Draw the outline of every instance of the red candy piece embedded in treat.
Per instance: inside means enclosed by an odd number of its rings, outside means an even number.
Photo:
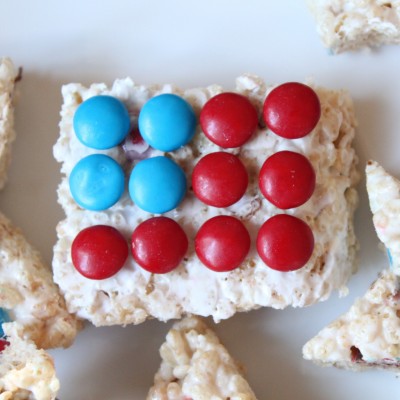
[[[314,239],[312,231],[308,225],[300,219],[286,214],[278,214],[267,220],[261,227],[258,234],[256,243],[258,252],[262,260],[272,269],[284,272],[296,270],[301,268],[307,263],[311,256],[314,248]]]
[[[188,240],[186,234],[178,223],[169,218],[160,216],[148,219],[137,226],[132,235],[132,254],[137,263],[144,269],[150,272],[161,274],[170,272],[178,266],[181,262],[188,249]]]
[[[256,129],[258,125],[258,117],[256,108],[253,105],[245,96],[235,93],[222,93],[211,98],[203,107],[200,114],[200,124],[204,133],[211,141],[224,148],[233,148],[241,146],[249,139]]]
[[[6,340],[2,339],[0,339],[0,353],[8,346],[9,346],[10,343]]]
[[[131,161],[140,160],[147,158],[151,154],[152,150],[148,144],[144,140],[140,134],[138,128],[134,128],[125,139],[122,145],[122,147],[126,155],[127,159]]]
[[[315,188],[316,177],[313,167],[307,158],[298,153],[287,151],[282,151],[274,154],[265,161],[259,173],[259,187],[264,196],[274,205],[282,209],[287,209],[299,206],[307,201],[311,196]]]
[[[248,177],[247,172],[243,164],[238,157],[232,154],[223,152],[215,152],[207,155],[200,159],[194,168],[192,176],[192,185],[195,195],[206,204],[216,207],[227,207],[237,202],[242,197],[246,190],[248,183]]]
[[[310,133],[318,123],[321,113],[321,109],[319,99],[316,93],[309,86],[295,82],[289,82],[281,85],[272,90],[266,98],[263,109],[263,117],[266,124],[275,134],[288,139],[295,139],[303,137]]]
[[[202,225],[197,234],[195,240],[195,250],[201,262],[210,269],[217,272],[225,272],[230,271],[238,267],[243,261],[249,252],[250,246],[250,236],[246,228],[240,220],[231,216],[217,216],[208,220]]]
[[[128,256],[129,251],[127,242],[120,232],[116,229],[110,226],[102,225],[96,225],[83,230],[77,235],[72,244],[71,251],[72,261],[77,271],[87,278],[95,280],[100,280],[108,278],[116,274],[123,266]]]

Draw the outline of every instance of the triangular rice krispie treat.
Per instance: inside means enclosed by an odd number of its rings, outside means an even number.
[[[0,312],[6,314],[8,319],[20,322],[23,333],[35,342],[38,347],[43,348],[69,346],[72,342],[80,325],[76,318],[67,312],[64,300],[60,294],[57,286],[53,282],[51,270],[43,262],[38,253],[26,240],[19,229],[17,228],[0,212]],[[11,62],[8,58],[0,59],[0,189],[4,185],[6,178],[6,169],[10,160],[11,143],[15,137],[13,122],[13,96],[14,84],[18,75]]]
[[[23,400],[54,400],[59,389],[59,382],[56,376],[54,367],[54,363],[50,355],[43,350],[38,349],[35,344],[24,336],[23,330],[22,326],[15,322],[3,324],[3,328],[7,336],[6,341],[0,338],[0,400],[10,400],[14,399]]]
[[[64,300],[60,294],[57,285],[53,282],[51,270],[44,263],[39,254],[26,240],[21,231],[17,228],[0,212],[0,306],[12,321],[18,321],[24,335],[34,341],[39,348],[67,347],[72,343],[81,324],[74,316],[68,313]]]
[[[10,160],[11,144],[15,138],[15,133],[13,125],[14,117],[13,99],[15,83],[18,77],[18,71],[14,68],[13,64],[9,58],[0,58],[0,189],[2,189],[5,183],[7,170]]]
[[[162,360],[159,370],[155,376],[154,385],[149,392],[146,400],[208,400],[212,399],[217,400],[231,399],[240,400],[255,400],[256,396],[243,376],[241,368],[220,342],[216,335],[201,319],[194,317],[187,317],[173,325],[172,329],[168,332],[165,343],[160,347],[160,353]]]
[[[312,12],[317,23],[317,30],[324,44],[335,53],[367,47],[375,47],[384,44],[400,44],[400,2],[397,0],[393,1],[377,0],[306,0]]]
[[[400,364],[400,287],[399,278],[392,271],[386,270],[380,276],[371,286],[364,296],[356,300],[350,310],[323,329],[303,347],[303,357],[323,366],[335,366],[350,369],[357,371],[370,367],[376,367],[399,370]]]
[[[346,282],[354,271],[357,246],[352,222],[357,200],[355,185],[358,181],[357,160],[353,146],[356,123],[351,99],[346,91],[337,91],[291,82],[276,86],[267,86],[259,77],[244,75],[237,79],[235,92],[226,92],[219,85],[183,90],[171,85],[138,85],[129,78],[115,81],[113,86],[71,84],[64,86],[59,138],[54,148],[55,157],[61,164],[62,180],[58,190],[58,198],[67,216],[57,227],[58,238],[53,261],[54,279],[60,287],[70,311],[98,325],[141,323],[150,317],[165,321],[188,314],[213,317],[216,321],[228,318],[238,312],[269,306],[280,309],[288,306],[301,307],[327,299],[334,290],[347,294]]]
[[[387,249],[391,266],[395,274],[400,275],[400,181],[395,178],[386,172],[383,167],[374,161],[369,161],[366,168],[367,189],[369,198],[370,207],[373,214],[373,222],[378,236]]]

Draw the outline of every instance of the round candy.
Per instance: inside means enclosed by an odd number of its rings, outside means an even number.
[[[250,248],[250,236],[246,228],[240,220],[231,216],[216,216],[206,221],[200,228],[195,238],[195,251],[201,262],[208,268],[217,272],[227,272],[239,267],[246,257]]]
[[[211,98],[204,106],[200,114],[200,124],[205,135],[213,142],[223,148],[234,148],[243,145],[251,136],[255,131],[258,125],[258,118],[257,111],[251,102],[245,96],[235,93],[222,93]]]
[[[7,341],[3,339],[0,339],[0,353],[8,346],[9,346],[10,343]]]
[[[207,155],[200,159],[193,170],[192,179],[192,185],[194,193],[200,200],[209,205],[217,207],[226,207],[232,205],[242,197],[246,190],[248,183],[248,177],[247,172],[243,164],[238,157],[232,154],[223,152],[215,152]]]
[[[177,267],[181,262],[188,249],[188,240],[186,234],[177,222],[169,218],[160,216],[151,218],[141,223],[134,231],[132,235],[132,254],[137,263],[144,269],[150,272],[159,274],[168,273]]]
[[[87,228],[78,233],[73,242],[71,248],[71,255],[73,264],[78,272],[87,278],[95,280],[100,280],[108,278],[116,274],[123,266],[128,256],[128,246],[126,241],[120,232],[113,227],[105,225],[96,225]]]
[[[140,112],[138,121],[140,133],[145,141],[154,148],[163,151],[171,151],[175,150],[189,142],[192,138],[195,132],[196,124],[196,118],[193,109],[189,103],[182,98],[174,94],[162,94],[152,98],[146,102]]]
[[[128,111],[125,105],[118,99],[112,96],[100,95],[90,98],[82,103],[77,109],[74,115],[73,122],[74,129],[77,137],[83,144],[91,148],[102,150],[103,149],[108,149],[117,145],[122,142],[129,132],[130,128],[130,119]]]
[[[123,193],[125,184],[124,172],[118,163],[108,156],[100,154],[94,154],[81,159],[75,166],[70,174],[69,183],[72,196],[77,203],[83,208],[94,211],[104,210],[112,206],[119,200]]]
[[[283,209],[287,209],[299,206],[307,201],[311,196],[315,188],[316,179],[314,170],[308,159],[301,154],[289,151],[282,151],[274,154],[265,161],[259,173],[259,187],[264,196],[273,204],[277,207]]]
[[[319,99],[316,93],[309,86],[295,82],[290,82],[281,85],[272,90],[266,98],[263,109],[263,114],[264,120],[267,125],[275,134],[288,139],[295,139],[303,137],[310,133],[318,123],[321,113],[321,109]]]
[[[308,225],[300,219],[296,217],[284,214],[278,214],[267,220],[261,227],[258,233],[256,244],[258,253],[266,265],[272,269],[284,272],[296,270],[300,269],[307,263],[311,256],[314,248],[314,239],[312,231]]]
[[[182,200],[186,191],[186,177],[181,167],[172,160],[163,156],[159,156],[140,161],[132,171],[129,182],[129,192],[132,199],[137,206],[148,212],[156,214],[161,214],[176,208]]]

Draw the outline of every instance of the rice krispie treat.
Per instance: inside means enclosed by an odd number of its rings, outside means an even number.
[[[349,311],[323,329],[303,347],[303,357],[323,366],[334,366],[358,371],[370,367],[376,367],[399,370],[400,364],[400,282],[398,276],[391,271],[386,269],[371,286],[364,296],[355,302]]]
[[[165,321],[188,314],[213,317],[215,321],[229,318],[237,312],[268,306],[280,309],[290,306],[302,307],[327,299],[335,289],[342,295],[347,293],[346,282],[354,271],[357,246],[352,220],[358,197],[354,187],[358,179],[356,168],[357,157],[352,146],[356,123],[352,101],[347,93],[291,82],[274,87],[268,86],[257,76],[244,75],[237,78],[235,92],[227,92],[219,86],[183,90],[173,85],[138,85],[129,78],[115,81],[112,86],[71,84],[64,86],[59,138],[54,148],[54,156],[61,164],[62,180],[58,190],[58,198],[67,216],[57,227],[58,241],[54,249],[53,269],[54,277],[66,300],[69,311],[98,325],[141,323],[149,317]]]
[[[6,173],[10,160],[11,144],[15,138],[15,132],[13,126],[14,115],[13,110],[13,102],[15,82],[18,76],[18,71],[14,67],[12,61],[8,58],[0,58],[0,189],[2,189],[6,180]]]
[[[207,400],[211,399],[218,400],[228,399],[247,400],[255,400],[256,396],[243,376],[241,368],[220,342],[216,335],[201,319],[194,317],[189,317],[175,323],[167,335],[166,340],[160,348],[160,353],[162,360],[159,371],[155,374],[154,385],[148,393],[147,400]]]
[[[56,375],[52,358],[43,350],[39,350],[34,343],[25,337],[22,326],[15,322],[11,323],[7,323],[3,325],[7,338],[6,339],[0,339],[0,400],[10,400],[14,399],[23,400],[54,400],[60,386]]]
[[[332,50],[335,53],[346,51],[359,49],[365,47],[374,47],[386,44],[396,44],[400,43],[400,1],[368,0],[307,0],[309,7],[312,12],[317,23],[317,30],[325,46]]]
[[[24,336],[34,341],[39,348],[67,347],[72,343],[81,324],[75,316],[69,314],[66,308],[65,302],[52,278],[52,273],[48,266],[44,264],[39,254],[26,240],[21,231],[17,228],[0,212],[0,310],[10,320],[20,323],[20,329]]]
[[[373,214],[373,222],[378,236],[387,249],[391,266],[395,274],[400,275],[400,181],[395,178],[386,172],[383,167],[374,161],[369,161],[366,168],[367,188],[371,210]]]

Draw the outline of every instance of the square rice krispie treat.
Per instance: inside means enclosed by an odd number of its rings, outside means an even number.
[[[323,366],[334,366],[358,371],[370,367],[400,370],[400,282],[398,276],[386,269],[371,286],[363,297],[356,300],[350,310],[323,329],[303,347],[303,357]]]
[[[372,160],[368,162],[366,169],[367,189],[371,209],[373,216],[373,221],[376,232],[379,238],[387,250],[392,270],[395,274],[400,275],[400,244],[399,240],[400,236],[400,181],[386,172],[384,168],[376,162]]]
[[[44,264],[39,254],[26,240],[19,229],[15,227],[7,217],[0,212],[0,325],[4,319],[18,321],[22,332],[32,340],[41,348],[56,347],[61,346],[66,347],[71,344],[80,325],[76,318],[68,313],[63,299],[56,284],[54,284],[50,268]],[[14,87],[18,74],[10,59],[4,57],[0,62],[0,189],[4,185],[6,178],[6,169],[10,160],[11,143],[15,138],[13,123],[13,105]]]
[[[327,299],[335,289],[342,295],[347,293],[346,282],[354,271],[357,243],[353,229],[353,213],[357,203],[357,159],[353,147],[356,123],[352,101],[348,93],[292,82],[273,87],[256,76],[244,75],[237,78],[235,91],[228,92],[218,85],[184,90],[169,84],[148,86],[136,84],[129,78],[115,81],[112,86],[71,84],[64,86],[59,138],[54,148],[54,156],[61,164],[62,179],[58,189],[58,198],[67,216],[57,227],[58,241],[55,247],[53,265],[54,277],[66,300],[69,311],[98,325],[141,323],[150,317],[165,321],[188,314],[213,317],[215,321],[229,318],[237,312],[268,306],[281,309],[289,306],[302,307]]]
[[[147,400],[168,400],[185,399],[198,400],[221,399],[256,400],[256,396],[243,376],[242,369],[220,342],[216,335],[201,319],[194,317],[188,317],[174,324],[172,328],[168,333],[165,340],[160,349],[160,353],[162,360],[159,370],[155,376],[154,385],[148,393]]]
[[[317,23],[317,30],[325,46],[332,50],[335,53],[359,49],[365,47],[376,47],[385,44],[400,44],[400,1],[368,0],[307,0],[310,9]]]

